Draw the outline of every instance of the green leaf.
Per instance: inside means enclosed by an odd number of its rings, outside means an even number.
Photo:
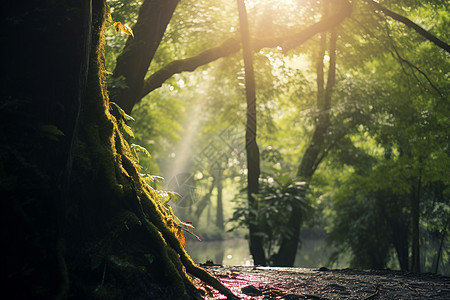
[[[51,140],[57,141],[59,136],[64,136],[64,133],[54,125],[50,124],[46,124],[39,126],[39,134],[43,137],[47,138]]]
[[[122,119],[120,123],[123,130],[126,134],[133,138],[135,137],[133,132],[131,128],[131,127],[126,124],[125,123]]]
[[[149,158],[151,157],[151,155],[147,149],[139,145],[136,144],[132,144],[130,145],[133,150],[137,152],[140,152],[144,154]],[[164,178],[160,177],[161,178],[164,180]],[[153,177],[155,177],[154,175]]]
[[[140,174],[144,179],[146,182],[152,184],[161,182],[165,180],[164,177],[159,176],[155,175],[145,174]],[[134,144],[132,144],[131,146],[132,148]]]
[[[114,102],[111,102],[109,103],[110,107],[110,111],[117,120],[119,120],[121,119],[125,121],[135,121],[135,119],[129,115],[125,113],[125,112],[118,104]]]

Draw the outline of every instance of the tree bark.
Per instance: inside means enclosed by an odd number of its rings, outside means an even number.
[[[225,229],[224,223],[223,208],[223,170],[221,166],[219,165],[217,177],[217,197],[216,218],[216,225],[219,230],[223,232]]]
[[[419,175],[419,179],[416,185],[417,186],[413,186],[411,194],[411,206],[412,228],[412,239],[411,252],[412,258],[411,265],[411,271],[416,272],[420,272],[421,268],[420,263],[420,234],[419,230],[420,212],[420,200],[421,182],[421,178]]]
[[[249,215],[248,219],[249,225],[249,232],[250,252],[253,257],[254,265],[266,265],[266,259],[262,244],[262,237],[258,235],[259,229],[256,223],[256,213],[258,205],[254,195],[258,193],[259,189],[260,163],[260,155],[256,139],[257,135],[256,97],[255,90],[255,82],[253,66],[253,56],[246,9],[245,4],[243,0],[237,0],[239,15],[239,20],[243,53],[245,71],[247,114],[246,137],[247,168],[248,172],[247,177],[247,191],[249,211]]]
[[[436,264],[433,272],[437,274],[439,269],[439,263],[441,258],[443,247],[445,240],[447,232],[448,225],[450,222],[450,218],[447,218],[447,219],[443,228],[441,237],[439,245],[438,252],[436,256]]]
[[[115,92],[114,94],[118,95],[118,99],[113,99],[125,112],[130,113],[137,100],[140,98],[145,76],[147,73],[151,62],[162,39],[165,31],[177,5],[180,0],[168,0],[164,1],[156,0],[145,0],[140,9],[137,23],[133,26],[134,37],[129,37],[123,51],[117,59],[116,66],[112,76],[115,78],[123,78],[127,86],[126,88]]]
[[[48,1],[9,2],[8,8],[1,11],[1,23],[3,29],[0,33],[0,39],[6,42],[1,46],[2,66],[0,85],[0,196],[2,200],[1,219],[1,235],[4,242],[3,253],[8,259],[2,268],[1,275],[5,294],[13,295],[17,299],[65,297],[68,291],[68,276],[64,259],[65,218],[69,201],[68,186],[72,173],[73,147],[82,99],[85,91],[90,44],[90,1],[68,1],[51,5]]]

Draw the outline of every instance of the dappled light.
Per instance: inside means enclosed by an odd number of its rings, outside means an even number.
[[[19,299],[395,299],[450,299],[450,123],[449,80],[450,64],[449,7],[445,1],[307,0],[129,0],[52,1],[11,2],[11,8],[2,12],[2,65],[0,96],[0,200],[5,263],[2,269],[3,292]]]

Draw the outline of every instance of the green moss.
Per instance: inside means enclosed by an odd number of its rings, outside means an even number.
[[[167,246],[167,245],[159,230],[152,223],[147,223],[147,227],[149,231],[153,235],[154,239],[152,240],[157,240],[159,245],[159,252],[161,260],[157,263],[160,263],[162,268],[161,270],[164,270],[164,281],[172,287],[172,290],[176,299],[188,299],[184,283],[185,281],[182,276],[178,270],[183,267],[180,265],[176,266],[178,261],[173,261],[170,259],[168,251],[174,251]]]

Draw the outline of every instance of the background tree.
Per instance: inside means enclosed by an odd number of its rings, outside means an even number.
[[[258,231],[257,223],[253,221],[256,216],[254,213],[258,206],[253,194],[257,194],[259,189],[260,163],[260,154],[256,139],[257,137],[257,124],[256,103],[255,80],[253,64],[252,42],[249,29],[247,11],[243,0],[238,0],[237,3],[239,14],[239,20],[241,40],[243,50],[243,54],[245,73],[246,97],[247,106],[246,141],[247,167],[248,171],[247,182],[247,192],[249,212],[249,245],[252,256],[256,265],[266,265],[266,260],[264,251],[262,245],[261,237],[256,234]]]

